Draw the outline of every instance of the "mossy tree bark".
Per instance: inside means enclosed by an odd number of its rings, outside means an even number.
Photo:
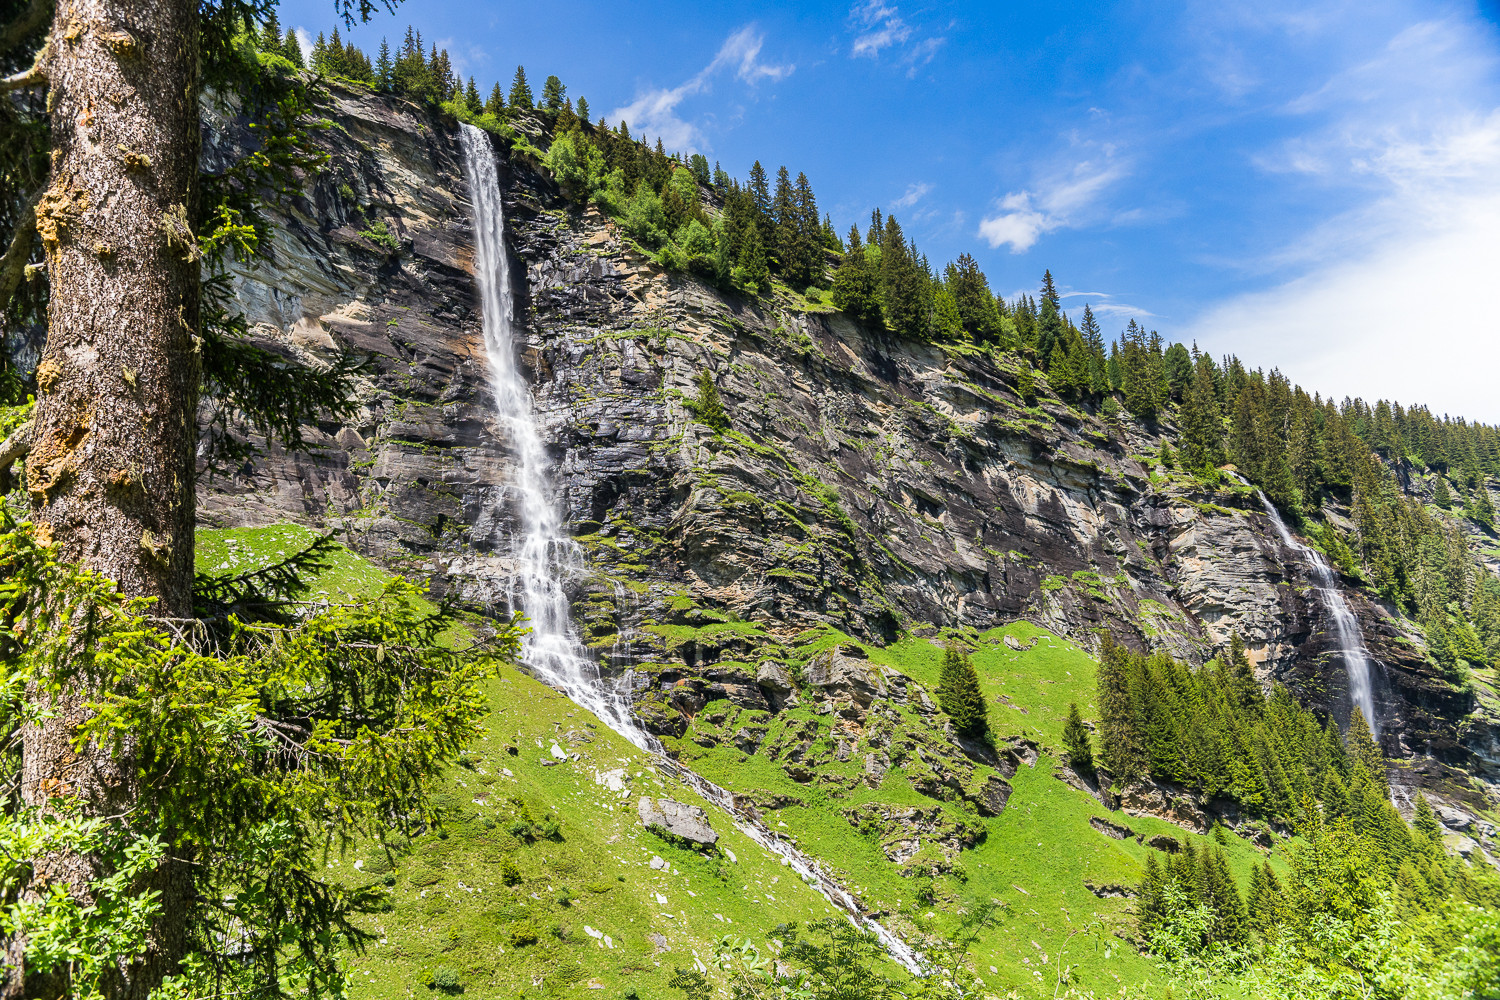
[[[52,151],[50,184],[36,206],[37,231],[43,243],[51,289],[46,346],[36,374],[39,391],[26,481],[39,533],[51,539],[59,555],[116,580],[123,593],[157,599],[156,614],[174,619],[190,616],[193,558],[195,421],[198,389],[199,253],[191,230],[199,155],[198,10],[190,0],[57,0],[48,47],[38,65],[50,88]],[[45,808],[55,796],[78,796],[93,814],[119,816],[138,801],[132,746],[73,748],[73,732],[86,715],[90,679],[82,673],[54,707],[57,715],[24,734],[23,795],[29,804]],[[190,889],[183,863],[169,862],[152,879],[165,904],[146,954],[120,972],[109,993],[117,998],[144,998],[173,966],[183,947],[183,894]],[[99,858],[61,853],[36,860],[30,892],[61,884],[86,899],[89,881],[101,875]],[[67,984],[32,979],[27,995],[58,995]]]

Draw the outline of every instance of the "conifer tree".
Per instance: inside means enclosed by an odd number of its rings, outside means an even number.
[[[914,339],[925,339],[929,333],[930,307],[927,276],[923,273],[895,217],[886,218],[885,230],[881,240],[881,261],[880,284],[882,303],[887,324],[895,332]]]
[[[1216,467],[1224,461],[1223,444],[1223,419],[1210,369],[1212,362],[1203,357],[1195,366],[1192,376],[1184,392],[1180,415],[1181,433],[1181,448],[1184,465],[1195,472]]]
[[[1263,709],[1265,698],[1261,687],[1254,674],[1252,666],[1239,633],[1232,633],[1228,664],[1231,678],[1231,687],[1237,708],[1246,714],[1252,716],[1259,715]]]
[[[771,195],[768,177],[760,161],[756,160],[752,164],[747,185],[753,216],[763,247],[773,246],[774,230]]]
[[[1361,708],[1354,706],[1351,711],[1348,731],[1345,741],[1352,767],[1362,770],[1366,778],[1375,783],[1383,790],[1387,785],[1386,761],[1383,753],[1375,741]]]
[[[1138,731],[1131,696],[1132,659],[1129,652],[1106,637],[1101,654],[1097,678],[1100,715],[1099,729],[1101,762],[1112,778],[1123,787],[1147,776],[1147,758],[1141,735]]]
[[[505,107],[504,94],[500,85],[497,81],[493,86],[488,100],[485,106],[485,112],[498,118],[503,114]]]
[[[1442,472],[1438,472],[1435,478],[1433,501],[1436,506],[1447,511],[1452,505],[1452,496],[1447,484],[1446,476]]]
[[[566,102],[566,88],[557,75],[549,75],[544,82],[542,100],[542,107],[554,113],[561,112]]]
[[[1092,773],[1094,766],[1093,752],[1089,733],[1083,721],[1076,702],[1071,702],[1063,736],[1064,745],[1067,752],[1069,765],[1080,774],[1087,775]]]
[[[577,100],[576,105],[577,109],[576,113],[578,118],[584,123],[588,123],[590,118],[590,107],[586,99],[580,96]]]
[[[533,106],[533,96],[527,81],[524,67],[518,65],[513,79],[508,98],[508,103],[511,108],[519,110],[530,110]]]
[[[394,65],[392,59],[388,42],[385,38],[382,38],[374,70],[374,82],[377,89],[384,92],[391,90]]]
[[[284,36],[280,53],[300,69],[305,68],[305,60],[300,41],[292,28],[288,28]]]
[[[474,77],[470,76],[466,86],[464,103],[470,113],[477,116],[483,112],[483,102],[480,97]]]
[[[851,226],[847,248],[833,277],[833,301],[838,308],[848,314],[854,321],[873,328],[879,328],[883,322],[878,297],[878,289],[875,276],[871,271],[866,251],[860,240],[857,226]]]
[[[945,651],[937,694],[940,707],[950,717],[957,732],[971,738],[982,738],[988,734],[987,707],[981,690],[978,676],[970,658],[955,646],[949,646]]]
[[[1419,792],[1411,826],[1415,832],[1430,844],[1436,847],[1442,846],[1443,829],[1424,794]]]
[[[770,288],[770,272],[764,245],[761,239],[759,228],[752,224],[746,228],[741,244],[741,250],[735,270],[736,282],[742,287],[755,292],[764,292]]]

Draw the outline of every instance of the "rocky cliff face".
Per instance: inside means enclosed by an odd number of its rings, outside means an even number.
[[[575,614],[585,638],[609,668],[639,667],[643,717],[668,730],[726,691],[773,712],[792,689],[777,682],[778,652],[809,627],[830,626],[861,640],[885,641],[904,629],[987,628],[1023,617],[1091,647],[1101,631],[1201,663],[1239,631],[1264,674],[1342,716],[1349,700],[1330,621],[1296,552],[1281,544],[1252,493],[1206,490],[1154,463],[1162,435],[1173,431],[1078,411],[1045,394],[1034,407],[1018,398],[1015,370],[981,353],[948,353],[863,328],[788,291],[749,301],[660,268],[595,211],[570,209],[535,163],[503,154],[506,205],[535,401],[553,451],[558,498],[589,557],[576,582]],[[453,125],[410,104],[335,91],[327,141],[332,163],[285,213],[269,265],[235,278],[254,335],[299,363],[319,365],[340,349],[369,355],[356,421],[319,428],[310,454],[269,454],[202,487],[202,520],[220,526],[291,521],[335,528],[357,549],[473,608],[498,615],[507,609],[510,451],[493,418],[475,286],[469,204]],[[1404,757],[1412,782],[1474,796],[1459,767],[1500,782],[1496,724],[1437,677],[1397,617],[1355,592],[1349,595],[1382,673],[1380,707],[1390,752]],[[703,371],[711,373],[734,425],[722,435],[697,422],[686,405]],[[210,149],[241,141],[232,121],[217,125]],[[381,220],[400,242],[394,251],[370,235]]]

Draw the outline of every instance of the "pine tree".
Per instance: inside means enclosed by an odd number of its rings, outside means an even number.
[[[589,122],[590,111],[590,107],[586,99],[580,96],[577,100],[576,105],[577,110],[576,113],[578,118],[585,123]]]
[[[273,6],[268,13],[257,40],[257,47],[263,52],[280,54],[282,41],[282,32],[276,11]]]
[[[833,277],[833,300],[835,305],[850,316],[855,322],[878,329],[883,323],[878,297],[877,281],[871,270],[866,251],[860,240],[857,227],[851,226],[847,248]]]
[[[880,284],[882,303],[887,324],[895,332],[914,339],[926,339],[929,332],[930,302],[927,276],[921,271],[915,256],[894,216],[886,218],[885,230],[882,236]]]
[[[717,434],[729,429],[731,423],[712,375],[708,370],[702,370],[697,377],[697,399],[686,400],[686,406],[700,422],[708,426]]]
[[[502,115],[505,108],[505,98],[501,87],[497,81],[493,86],[488,100],[485,106],[485,113],[497,117]]]
[[[1386,761],[1383,752],[1375,742],[1368,724],[1361,709],[1356,706],[1351,711],[1348,730],[1345,740],[1352,767],[1363,771],[1366,778],[1385,790],[1387,783]]]
[[[465,105],[471,114],[478,115],[483,112],[483,102],[480,97],[474,77],[470,76],[465,90]]]
[[[549,75],[544,82],[542,104],[545,109],[555,113],[560,112],[564,105],[566,97],[566,88],[556,75]]]
[[[1264,708],[1265,697],[1262,689],[1254,674],[1252,666],[1239,633],[1232,633],[1228,662],[1231,689],[1235,705],[1242,713],[1252,717],[1260,715]]]
[[[945,650],[937,692],[940,708],[950,717],[957,732],[971,738],[982,738],[988,734],[987,708],[980,686],[978,675],[968,655],[952,645]]]
[[[1433,498],[1434,504],[1441,509],[1448,510],[1452,504],[1452,496],[1446,481],[1446,477],[1441,471],[1436,474]]]
[[[1070,702],[1068,717],[1063,734],[1064,745],[1067,752],[1069,764],[1075,772],[1086,775],[1092,773],[1094,766],[1093,753],[1089,731],[1084,724],[1076,702]]]
[[[1443,829],[1425,796],[1419,792],[1412,822],[1412,828],[1421,837],[1430,844],[1437,847],[1442,847]]]
[[[778,171],[771,207],[771,220],[773,239],[770,245],[772,255],[781,273],[787,276],[788,284],[797,285],[790,272],[796,250],[798,221],[791,178],[788,169],[782,165]]]
[[[530,110],[533,106],[533,96],[528,84],[523,66],[518,66],[509,92],[508,103],[511,108],[519,110]]]
[[[1097,674],[1101,763],[1115,781],[1123,787],[1147,776],[1147,758],[1141,735],[1138,731],[1131,696],[1132,658],[1130,652],[1106,637]]]
[[[735,270],[735,280],[742,287],[755,292],[764,292],[770,288],[770,272],[765,249],[758,226],[752,225],[748,226],[742,240],[741,250]]]
[[[300,69],[306,68],[301,43],[293,29],[288,28],[282,41],[281,54]]]
[[[1223,445],[1223,420],[1210,368],[1213,363],[1203,356],[1195,366],[1191,380],[1184,391],[1180,414],[1181,434],[1181,448],[1184,466],[1196,472],[1216,467],[1224,462]]]
[[[388,42],[385,38],[382,38],[374,70],[374,81],[378,90],[387,92],[391,89],[394,67]]]

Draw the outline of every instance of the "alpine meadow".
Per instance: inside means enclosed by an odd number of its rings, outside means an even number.
[[[1163,5],[1163,9],[775,4],[742,11],[585,3],[566,10],[380,0],[0,0],[0,1000],[276,1000],[289,997],[686,1000],[1489,999],[1500,995],[1500,432],[1492,402],[1495,323],[1473,276],[1500,266],[1500,23],[1481,4]]]

